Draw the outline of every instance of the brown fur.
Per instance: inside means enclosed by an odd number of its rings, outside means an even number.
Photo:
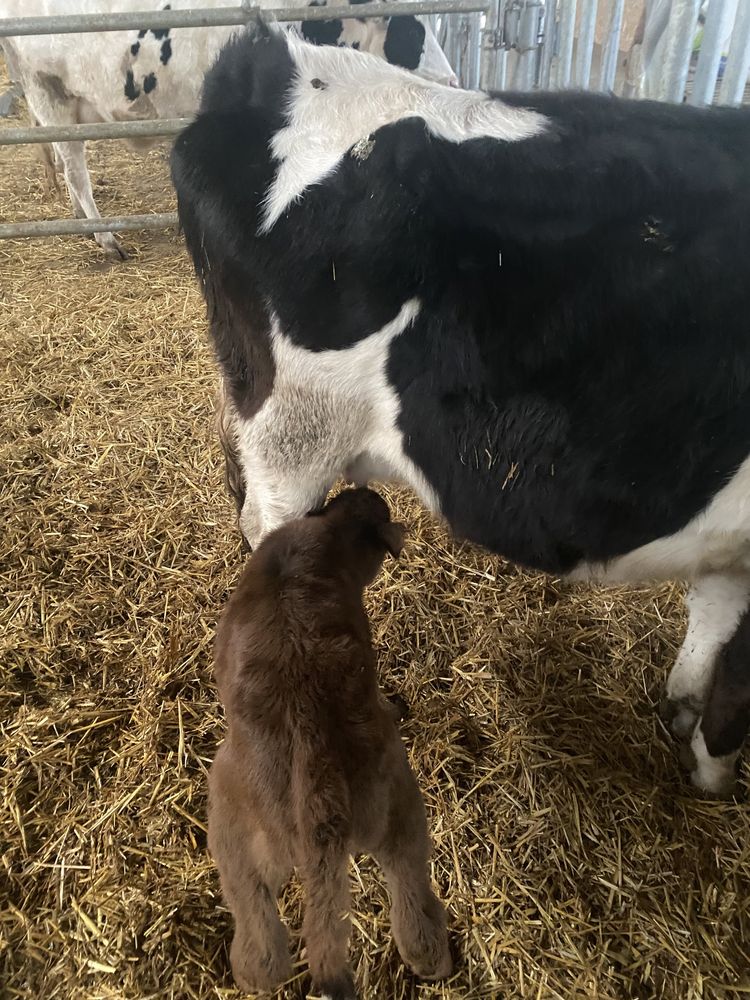
[[[224,612],[216,638],[216,675],[228,722],[228,734],[214,761],[209,778],[209,846],[219,869],[223,891],[236,923],[230,958],[235,980],[242,989],[272,989],[292,974],[286,932],[276,911],[276,894],[295,866],[307,892],[303,930],[312,977],[318,992],[335,1000],[349,1000],[356,995],[348,965],[349,911],[348,854],[373,853],[385,872],[392,898],[391,924],[402,959],[422,978],[442,978],[451,972],[444,909],[431,890],[428,872],[429,839],[422,800],[395,723],[396,713],[379,692],[367,618],[362,601],[363,588],[376,576],[386,552],[399,553],[403,538],[402,525],[391,523],[386,502],[367,488],[342,492],[319,514],[290,523],[268,536],[259,546]]]

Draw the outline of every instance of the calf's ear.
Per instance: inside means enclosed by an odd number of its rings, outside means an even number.
[[[398,558],[404,545],[406,530],[403,524],[396,522],[386,522],[379,525],[377,530],[380,537],[389,553],[395,558]]]

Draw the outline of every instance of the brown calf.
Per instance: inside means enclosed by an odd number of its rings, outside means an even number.
[[[396,557],[403,543],[403,526],[391,522],[386,502],[367,488],[340,493],[321,513],[288,524],[269,535],[257,548],[221,619],[216,640],[216,674],[229,728],[211,769],[209,781],[209,843],[236,926],[230,957],[235,980],[242,989],[272,989],[292,974],[286,933],[277,911],[276,895],[295,866],[307,893],[303,930],[314,986],[330,1000],[350,1000],[357,995],[347,961],[350,893],[347,867],[349,854],[363,852],[374,855],[385,872],[392,898],[391,923],[402,960],[424,979],[442,978],[452,971],[444,909],[431,890],[428,872],[429,840],[423,803],[396,726],[396,713],[379,692],[368,621],[362,602],[363,589],[375,578],[387,550]]]

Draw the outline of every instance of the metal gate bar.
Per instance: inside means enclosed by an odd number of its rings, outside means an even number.
[[[167,10],[104,14],[70,15],[0,19],[0,37],[127,30],[246,25],[254,20],[260,15],[267,19],[281,22],[310,20],[352,19],[353,15],[351,6],[304,6],[282,9],[263,9],[249,2],[243,2],[240,6],[208,9]],[[490,8],[488,0],[395,0],[388,4],[388,15],[483,12]],[[357,5],[356,18],[383,17],[384,9],[381,3],[369,2]]]
[[[0,19],[0,37],[109,31],[244,25],[253,21],[260,14],[269,20],[284,21],[344,19],[352,17],[352,7],[302,7],[263,10],[245,0],[241,6],[213,9],[166,10],[119,13]],[[191,119],[181,118],[9,129],[0,131],[0,145],[149,137],[175,135],[188,125]],[[0,239],[74,235],[149,229],[163,229],[177,224],[177,213],[171,212],[132,216],[116,216],[98,219],[76,219],[0,224]],[[388,16],[487,12],[491,0],[396,0],[388,4]],[[383,17],[383,4],[370,2],[357,5],[356,18]]]
[[[127,216],[118,216],[95,219],[74,219],[4,224],[0,224],[0,239],[13,238],[44,237],[55,235],[74,235],[149,229],[162,229],[177,225],[178,217],[176,212]]]
[[[73,141],[151,137],[173,135],[177,134],[190,124],[192,118],[179,118],[175,119],[156,119],[57,126],[41,126],[8,129],[0,131],[0,145],[34,144]]]

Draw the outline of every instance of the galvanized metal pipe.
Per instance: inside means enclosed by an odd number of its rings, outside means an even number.
[[[552,81],[552,66],[558,34],[558,26],[556,18],[556,0],[547,0],[545,7],[543,27],[541,65],[539,85],[542,90],[550,88]]]
[[[735,106],[741,103],[750,70],[750,0],[742,0],[738,8],[718,102],[724,105],[731,105]]]
[[[700,6],[700,0],[672,0],[672,5],[667,26],[667,38],[656,96],[660,100],[681,103],[685,93],[692,49]]]
[[[517,41],[518,59],[514,75],[513,84],[514,89],[527,90],[532,88],[535,82],[535,75],[538,46],[539,23],[541,15],[541,5],[538,0],[525,0],[520,16]]]
[[[558,89],[568,87],[570,83],[573,57],[573,49],[575,37],[576,8],[577,4],[576,0],[561,0],[560,5],[559,36],[559,51],[557,69],[555,80]]]
[[[499,0],[492,0],[481,35],[480,72],[480,88],[487,91],[494,87],[498,52],[497,48],[498,40],[499,8]]]
[[[722,47],[727,33],[727,29],[736,15],[737,0],[712,0],[708,8],[693,85],[688,101],[691,105],[700,106],[709,104],[713,101],[722,53]]]
[[[478,89],[480,85],[481,30],[481,14],[473,14],[468,18],[467,59],[467,65],[465,86],[469,89]]]
[[[590,79],[598,5],[598,0],[583,0],[583,4],[579,27],[576,52],[575,83],[577,87],[588,89]]]
[[[75,235],[136,230],[152,230],[169,228],[178,225],[178,217],[176,212],[128,216],[119,216],[96,219],[76,219],[0,224],[0,239],[16,238],[45,237],[60,235]]]
[[[607,92],[613,91],[615,82],[619,56],[619,49],[624,10],[624,0],[610,0],[610,14],[605,43],[603,47],[599,79],[599,90]]]
[[[9,145],[128,138],[142,138],[177,134],[190,124],[192,118],[180,118],[176,119],[161,119],[139,120],[128,122],[113,122],[59,126],[44,126],[8,129],[0,130],[0,145]]]
[[[141,11],[122,13],[67,15],[0,19],[0,37],[88,32],[244,25],[252,22],[260,14],[267,19],[281,22],[311,20],[347,19],[354,15],[350,6],[304,6],[282,9],[262,9],[253,4],[244,3],[240,6],[208,9]],[[408,0],[394,0],[388,7],[388,16],[413,14],[462,13],[488,10],[489,0]],[[369,2],[357,6],[356,18],[383,17],[383,8],[380,3]]]

